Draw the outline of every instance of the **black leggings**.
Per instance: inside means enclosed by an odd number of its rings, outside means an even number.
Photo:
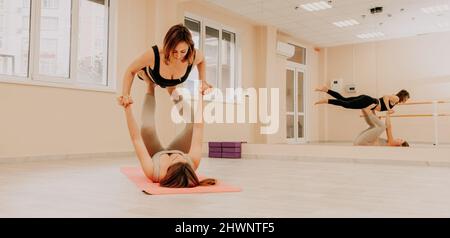
[[[363,109],[373,104],[377,104],[377,106],[379,102],[378,99],[370,97],[371,96],[366,95],[362,95],[354,97],[350,97],[346,98],[334,91],[330,90],[329,89],[327,93],[337,99],[330,99],[329,98],[328,103],[334,105],[341,106],[348,109]]]

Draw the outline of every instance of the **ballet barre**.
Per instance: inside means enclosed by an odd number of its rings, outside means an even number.
[[[450,113],[441,113],[436,115],[434,114],[411,114],[395,115],[390,115],[390,117],[399,117],[403,118],[418,117],[432,117],[436,116],[439,117],[443,117],[450,116]],[[384,118],[387,116],[381,116],[380,117]]]
[[[397,104],[397,106],[406,105],[404,106],[413,105],[418,105],[435,104],[441,104],[450,103],[450,100],[438,100],[434,101],[421,101],[409,102],[405,103]]]
[[[415,118],[432,117],[434,121],[434,144],[436,147],[439,143],[438,132],[438,118],[441,117],[449,117],[450,113],[438,113],[438,106],[439,104],[443,104],[450,103],[450,100],[436,100],[432,101],[422,101],[410,102],[396,105],[398,106],[419,105],[433,105],[433,113],[427,114],[412,114],[394,115],[390,115],[390,117],[395,118]],[[387,116],[380,116],[381,118],[385,118]],[[365,117],[362,114],[361,117]]]

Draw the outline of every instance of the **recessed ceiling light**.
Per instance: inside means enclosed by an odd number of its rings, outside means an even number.
[[[333,7],[327,3],[323,1],[319,1],[321,2],[315,2],[306,4],[302,4],[301,7],[306,10],[309,11],[316,11],[325,10]]]
[[[384,33],[380,32],[373,32],[371,33],[360,34],[356,36],[359,38],[364,39],[377,38],[385,36]]]
[[[353,19],[348,19],[350,20],[346,20],[332,23],[338,27],[342,27],[340,28],[352,26],[360,24],[360,23]]]
[[[430,14],[438,13],[450,10],[449,5],[435,5],[437,6],[433,6],[420,9],[425,13],[428,14]]]

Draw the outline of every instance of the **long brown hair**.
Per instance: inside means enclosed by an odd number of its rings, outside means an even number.
[[[406,100],[410,98],[410,96],[409,92],[405,90],[400,90],[402,91],[398,92],[396,96],[398,96],[400,100],[399,102],[402,103],[402,102],[406,102]]]
[[[215,179],[207,179],[200,181],[199,180],[194,170],[188,163],[181,162],[172,165],[168,168],[166,176],[160,181],[160,186],[164,187],[175,188],[190,188],[200,186],[208,186],[217,184]]]
[[[181,24],[179,24],[171,27],[167,33],[164,40],[164,49],[163,47],[165,63],[168,64],[170,55],[173,50],[177,47],[179,43],[185,42],[189,46],[188,51],[185,57],[185,58],[181,61],[186,62],[188,59],[190,64],[192,64],[194,55],[195,49],[194,43],[192,39],[192,36],[188,28]]]

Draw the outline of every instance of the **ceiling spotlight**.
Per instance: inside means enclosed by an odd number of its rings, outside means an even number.
[[[370,9],[371,14],[376,14],[384,12],[383,11],[383,7],[375,7]]]

